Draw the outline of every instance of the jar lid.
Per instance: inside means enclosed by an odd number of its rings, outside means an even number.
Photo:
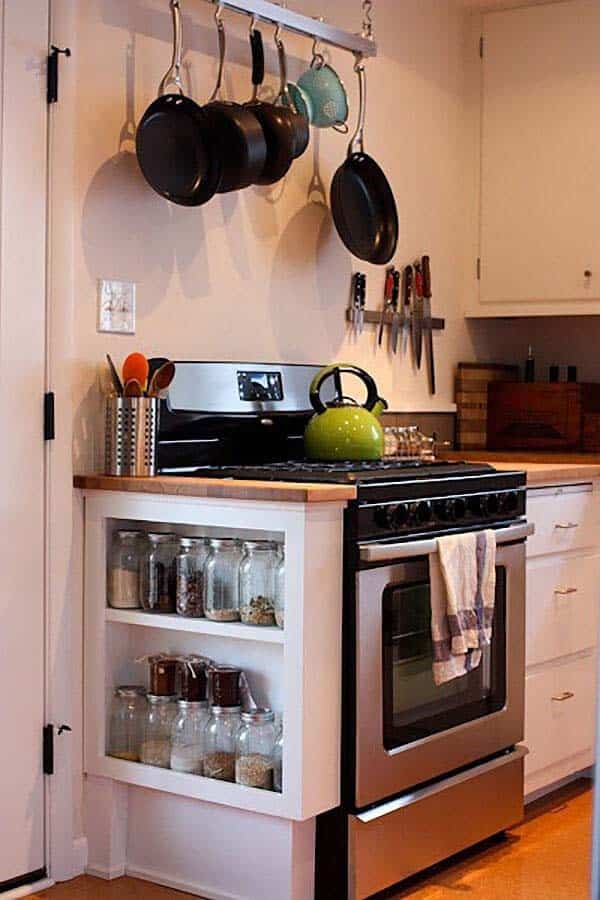
[[[129,538],[133,539],[142,536],[143,532],[136,530],[119,530],[115,533],[121,538]]]
[[[277,543],[273,541],[265,540],[249,540],[244,542],[244,548],[253,549],[271,550],[277,548]]]
[[[147,693],[144,686],[134,685],[127,685],[123,686],[117,686],[115,689],[115,696],[126,697],[142,696],[145,697]]]
[[[208,700],[195,700],[193,701],[185,699],[180,699],[176,702],[178,706],[185,709],[188,708],[197,708],[201,707],[206,708],[208,707]]]
[[[158,543],[171,542],[176,540],[176,535],[172,533],[148,533],[148,538],[153,542]]]
[[[224,715],[236,713],[238,715],[241,711],[241,707],[239,706],[224,707],[218,706],[211,706],[211,713],[218,717]]]
[[[235,547],[241,545],[241,541],[236,538],[210,538],[209,543],[211,547]]]
[[[177,700],[177,695],[158,695],[147,693],[147,700],[152,704],[164,704],[173,702]]]
[[[202,537],[182,537],[179,542],[181,547],[185,549],[190,549],[199,545],[206,543],[206,539]]]
[[[241,717],[243,722],[256,724],[261,723],[266,723],[274,721],[274,712],[268,708],[258,708],[251,710],[242,712]]]

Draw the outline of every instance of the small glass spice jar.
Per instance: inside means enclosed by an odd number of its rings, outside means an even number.
[[[111,709],[107,755],[131,761],[139,761],[139,754],[142,735],[142,729],[147,710],[146,691],[143,686],[120,686],[115,689]]]
[[[205,565],[205,614],[207,618],[216,621],[232,622],[240,620],[239,601],[239,570],[242,554],[241,542],[233,539],[210,539],[209,553]]]
[[[241,716],[242,723],[237,735],[235,777],[236,782],[246,786],[273,791],[274,751],[276,738],[275,715],[270,709],[258,708],[254,710],[243,712]]]
[[[203,773],[205,777],[231,782],[235,782],[236,754],[236,739],[238,730],[240,726],[240,707],[223,707],[213,706],[204,733],[204,752]]]
[[[149,694],[157,696],[164,696],[171,697],[176,695],[177,677],[179,666],[179,662],[177,658],[172,657],[165,655],[156,655],[148,658],[149,668],[149,679],[150,685]]]
[[[240,681],[242,673],[240,669],[232,666],[220,665],[213,665],[209,670],[208,674],[209,680],[209,693],[211,704],[218,707],[241,707],[241,692]]]
[[[273,789],[281,794],[282,791],[282,785],[283,781],[282,777],[283,769],[283,745],[284,741],[283,734],[283,723],[281,723],[277,734],[274,749],[273,760],[274,764],[273,771]]]
[[[170,768],[171,746],[171,734],[175,715],[177,711],[175,696],[159,696],[147,694],[148,708],[143,731],[143,738],[140,748],[139,761],[147,765],[165,768]]]
[[[243,555],[240,566],[240,619],[246,625],[275,626],[275,574],[279,560],[277,544],[273,542],[263,541],[246,541],[243,546]]]
[[[204,617],[204,567],[208,552],[208,542],[203,538],[182,538],[179,542],[179,550],[176,560],[176,610],[179,615],[192,618]]]
[[[285,619],[285,597],[286,587],[285,564],[285,551],[283,545],[279,545],[279,556],[277,566],[275,572],[275,620],[276,624],[280,629],[284,629]]]
[[[141,605],[147,612],[166,613],[176,613],[176,576],[175,561],[177,550],[177,538],[174,534],[149,533],[147,537],[147,545],[142,561],[141,571],[142,575]]]
[[[135,609],[141,607],[140,594],[140,566],[144,535],[138,531],[130,531],[120,530],[113,533],[108,574],[108,602],[111,607],[118,609]]]

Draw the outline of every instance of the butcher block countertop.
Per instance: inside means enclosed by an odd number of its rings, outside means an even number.
[[[542,485],[558,483],[589,481],[600,477],[600,454],[542,452],[477,450],[479,451],[446,451],[442,454],[444,459],[455,461],[461,460],[488,463],[500,471],[521,470],[526,471],[528,485]]]
[[[284,502],[310,503],[343,502],[356,499],[357,493],[353,485],[260,481],[163,476],[139,478],[96,475],[82,475],[74,477],[74,486],[79,489],[152,494],[170,496]]]

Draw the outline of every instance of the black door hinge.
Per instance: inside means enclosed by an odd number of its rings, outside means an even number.
[[[54,775],[54,727],[51,723],[43,727],[43,773],[46,775]]]
[[[479,52],[480,58],[482,58],[483,60],[484,54],[485,44],[485,40],[484,36],[481,36],[480,39],[479,48]]]
[[[55,104],[58,100],[58,86],[59,74],[58,69],[59,55],[71,56],[71,52],[70,48],[59,48],[51,44],[51,51],[48,57],[47,66],[47,104]]]
[[[44,395],[44,441],[50,441],[55,439],[55,396],[53,392],[49,392]]]

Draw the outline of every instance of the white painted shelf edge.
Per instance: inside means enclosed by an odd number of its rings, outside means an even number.
[[[263,814],[285,817],[287,813],[285,800],[282,794],[276,792],[257,789],[195,775],[176,772],[169,769],[144,765],[139,763],[101,755],[95,760],[88,773],[97,776],[102,776],[128,784],[229,806]]]
[[[125,610],[110,608],[106,608],[105,615],[106,622],[199,634],[205,634],[242,640],[248,640],[261,643],[285,644],[285,631],[275,627],[263,627],[246,625],[242,623],[230,623],[216,622],[203,618],[188,618],[181,616],[149,613],[138,610]]]

